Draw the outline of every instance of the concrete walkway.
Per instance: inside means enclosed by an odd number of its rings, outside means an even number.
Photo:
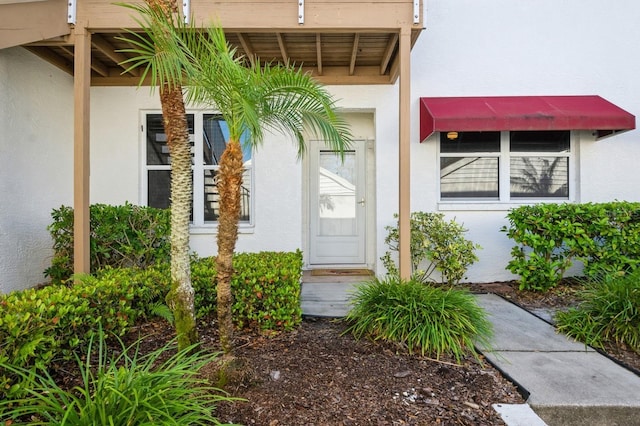
[[[554,327],[536,316],[496,295],[483,294],[477,296],[479,305],[486,310],[494,327],[494,337],[490,348],[478,347],[489,361],[529,393],[528,403],[538,416],[550,426],[561,425],[595,425],[640,425],[640,377],[590,348],[555,332]]]
[[[640,377],[597,352],[556,332],[553,326],[527,311],[494,294],[479,294],[477,298],[479,305],[485,309],[494,328],[494,335],[490,348],[482,347],[478,348],[492,364],[529,395],[527,404],[519,405],[498,404],[494,406],[508,426],[640,426]],[[350,306],[348,300],[357,284],[354,279],[334,282],[303,283],[301,296],[303,315],[339,317],[346,315]]]

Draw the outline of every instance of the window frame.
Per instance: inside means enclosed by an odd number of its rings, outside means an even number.
[[[192,177],[193,175],[192,202],[193,216],[190,222],[190,232],[197,234],[217,233],[218,220],[212,222],[204,220],[204,210],[205,170],[218,170],[220,166],[204,164],[203,148],[204,138],[204,115],[220,115],[217,111],[198,109],[187,109],[185,114],[194,116],[194,134],[189,135],[190,140],[193,144]],[[157,109],[140,110],[140,180],[139,191],[140,205],[148,206],[148,171],[155,170],[171,170],[171,165],[147,165],[147,115],[162,115],[162,111]],[[255,152],[251,153],[251,162],[248,172],[250,183],[249,212],[249,221],[239,221],[238,232],[243,233],[253,233],[255,220]],[[195,129],[202,129],[199,133]]]
[[[508,210],[520,205],[549,202],[572,202],[576,200],[578,192],[577,171],[576,167],[579,143],[579,131],[569,131],[569,152],[546,152],[536,151],[526,152],[510,151],[510,137],[511,131],[500,131],[500,152],[473,152],[445,153],[441,151],[441,132],[436,132],[436,157],[437,157],[435,174],[438,192],[437,197],[439,210]],[[441,160],[443,158],[458,157],[477,157],[498,158],[498,197],[443,198],[441,190]],[[511,157],[555,157],[568,158],[568,197],[511,197]]]

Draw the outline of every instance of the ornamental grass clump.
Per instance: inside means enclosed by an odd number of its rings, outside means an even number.
[[[94,425],[203,425],[220,424],[215,415],[215,404],[228,399],[219,389],[209,386],[206,380],[199,377],[198,372],[205,365],[216,360],[214,355],[199,351],[195,346],[176,352],[175,342],[146,355],[140,353],[139,341],[128,347],[123,344],[119,355],[111,356],[107,351],[102,332],[97,339],[97,352],[92,354],[93,339],[89,347],[89,351],[84,359],[77,357],[82,383],[70,390],[61,388],[47,371],[34,368],[27,369],[0,362],[0,367],[8,370],[21,377],[22,397],[0,400],[0,420],[5,424],[89,426]]]
[[[640,268],[634,271],[626,274],[612,274],[603,276],[585,283],[584,289],[578,292],[578,296],[581,301],[579,305],[566,311],[558,312],[555,317],[558,330],[563,333],[593,347],[601,348],[607,343],[615,343],[624,346],[640,354]]]
[[[465,355],[470,354],[477,358],[478,354],[474,346],[475,342],[489,348],[489,340],[492,335],[492,327],[483,310],[468,291],[456,288],[446,288],[430,286],[416,280],[404,281],[392,275],[384,279],[375,279],[358,287],[353,298],[353,307],[345,318],[348,326],[345,332],[350,332],[357,338],[368,337],[374,340],[381,340],[398,343],[406,347],[410,353],[416,352],[438,358],[445,354],[452,355],[459,363]]]

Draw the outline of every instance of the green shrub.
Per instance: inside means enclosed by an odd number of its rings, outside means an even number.
[[[375,279],[358,287],[353,298],[353,307],[344,319],[349,324],[346,330],[358,338],[365,336],[373,339],[399,343],[406,346],[410,352],[418,351],[423,355],[428,354],[438,358],[444,354],[452,354],[459,362],[466,353],[477,355],[474,345],[477,341],[488,347],[492,331],[492,327],[483,309],[478,306],[474,298],[468,291],[455,288],[446,289],[427,285],[415,280],[404,282],[394,276],[386,279]]]
[[[56,358],[72,359],[73,353],[83,348],[99,328],[118,336],[123,335],[139,318],[157,315],[170,286],[170,266],[166,263],[159,263],[146,269],[130,268],[114,269],[108,268],[97,271],[96,275],[79,277],[79,282],[70,286],[59,284],[36,289],[31,289],[0,296],[0,362],[26,368],[36,367],[43,368]],[[243,328],[253,327],[263,330],[290,330],[301,322],[300,281],[302,270],[302,252],[284,252],[239,253],[234,256],[235,274],[232,283],[234,295],[233,313],[236,326]],[[194,258],[192,260],[192,279],[195,292],[195,304],[198,318],[215,313],[216,301],[215,270],[215,258]],[[0,368],[0,396],[17,384],[15,377]]]
[[[90,206],[90,247],[91,271],[95,272],[102,268],[109,266],[114,268],[133,267],[144,268],[157,262],[168,262],[170,254],[170,211],[164,210],[127,204],[120,206],[97,204]],[[73,211],[71,207],[62,206],[52,212],[53,223],[47,227],[53,239],[54,255],[51,266],[45,270],[45,274],[55,282],[66,281],[73,274]]]
[[[435,270],[440,271],[441,281],[451,284],[456,284],[463,279],[469,266],[478,260],[475,251],[479,246],[464,238],[465,227],[453,221],[444,221],[444,214],[438,213],[412,212],[410,219],[411,234],[410,241],[410,247],[412,270],[412,277],[424,281],[433,281],[431,276]],[[384,228],[389,232],[384,241],[390,248],[381,259],[389,275],[398,275],[398,268],[392,257],[392,252],[398,252],[399,236],[398,226],[388,226]],[[420,270],[421,265],[426,261],[428,263],[425,270]],[[393,218],[399,218],[396,213]]]
[[[594,347],[602,348],[605,343],[612,342],[623,345],[640,354],[640,268],[633,272],[628,274],[615,274],[605,275],[586,284],[584,289],[577,294],[581,301],[578,307],[558,312],[555,317],[558,330],[567,335]]]
[[[36,371],[1,362],[0,367],[21,377],[26,396],[16,399],[5,399],[0,402],[3,424],[27,418],[30,425],[130,425],[201,425],[220,424],[214,415],[215,405],[223,400],[230,400],[219,390],[211,387],[196,375],[201,368],[215,359],[215,355],[199,352],[193,346],[177,353],[173,347],[167,346],[146,355],[139,354],[139,342],[126,348],[121,342],[122,350],[115,356],[109,354],[104,343],[103,335],[99,333],[97,353],[92,355],[92,343],[83,359],[76,356],[83,383],[71,390],[62,389],[45,370]],[[174,352],[170,357],[165,355]]]
[[[240,328],[250,327],[265,330],[290,330],[301,322],[300,287],[302,268],[302,251],[295,252],[277,252],[239,253],[235,255],[233,261],[235,272],[231,284],[234,301],[232,308],[234,323]],[[216,300],[216,288],[212,283],[216,275],[215,258],[196,259],[191,262],[192,282],[196,293],[195,300],[197,315],[201,317],[215,312]]]
[[[555,286],[563,278],[566,271],[576,260],[583,263],[585,276],[594,278],[603,273],[615,273],[635,269],[640,263],[640,203],[612,202],[611,203],[561,204],[542,204],[518,207],[508,213],[509,227],[503,227],[502,231],[517,244],[511,251],[512,258],[506,268],[520,277],[520,289],[543,291]]]
[[[165,274],[157,269],[151,268],[145,271],[132,269],[102,271],[98,277],[85,276],[74,286],[53,285],[38,289],[29,289],[0,296],[0,362],[26,368],[34,367],[43,368],[56,358],[71,359],[74,351],[84,347],[99,327],[115,335],[123,335],[139,317],[149,315],[149,309],[167,293],[168,281]],[[0,369],[0,394],[6,390],[10,391],[15,379]]]

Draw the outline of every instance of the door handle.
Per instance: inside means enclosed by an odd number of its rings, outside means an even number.
[[[362,206],[365,204],[365,199],[364,197],[359,201],[357,203]]]

